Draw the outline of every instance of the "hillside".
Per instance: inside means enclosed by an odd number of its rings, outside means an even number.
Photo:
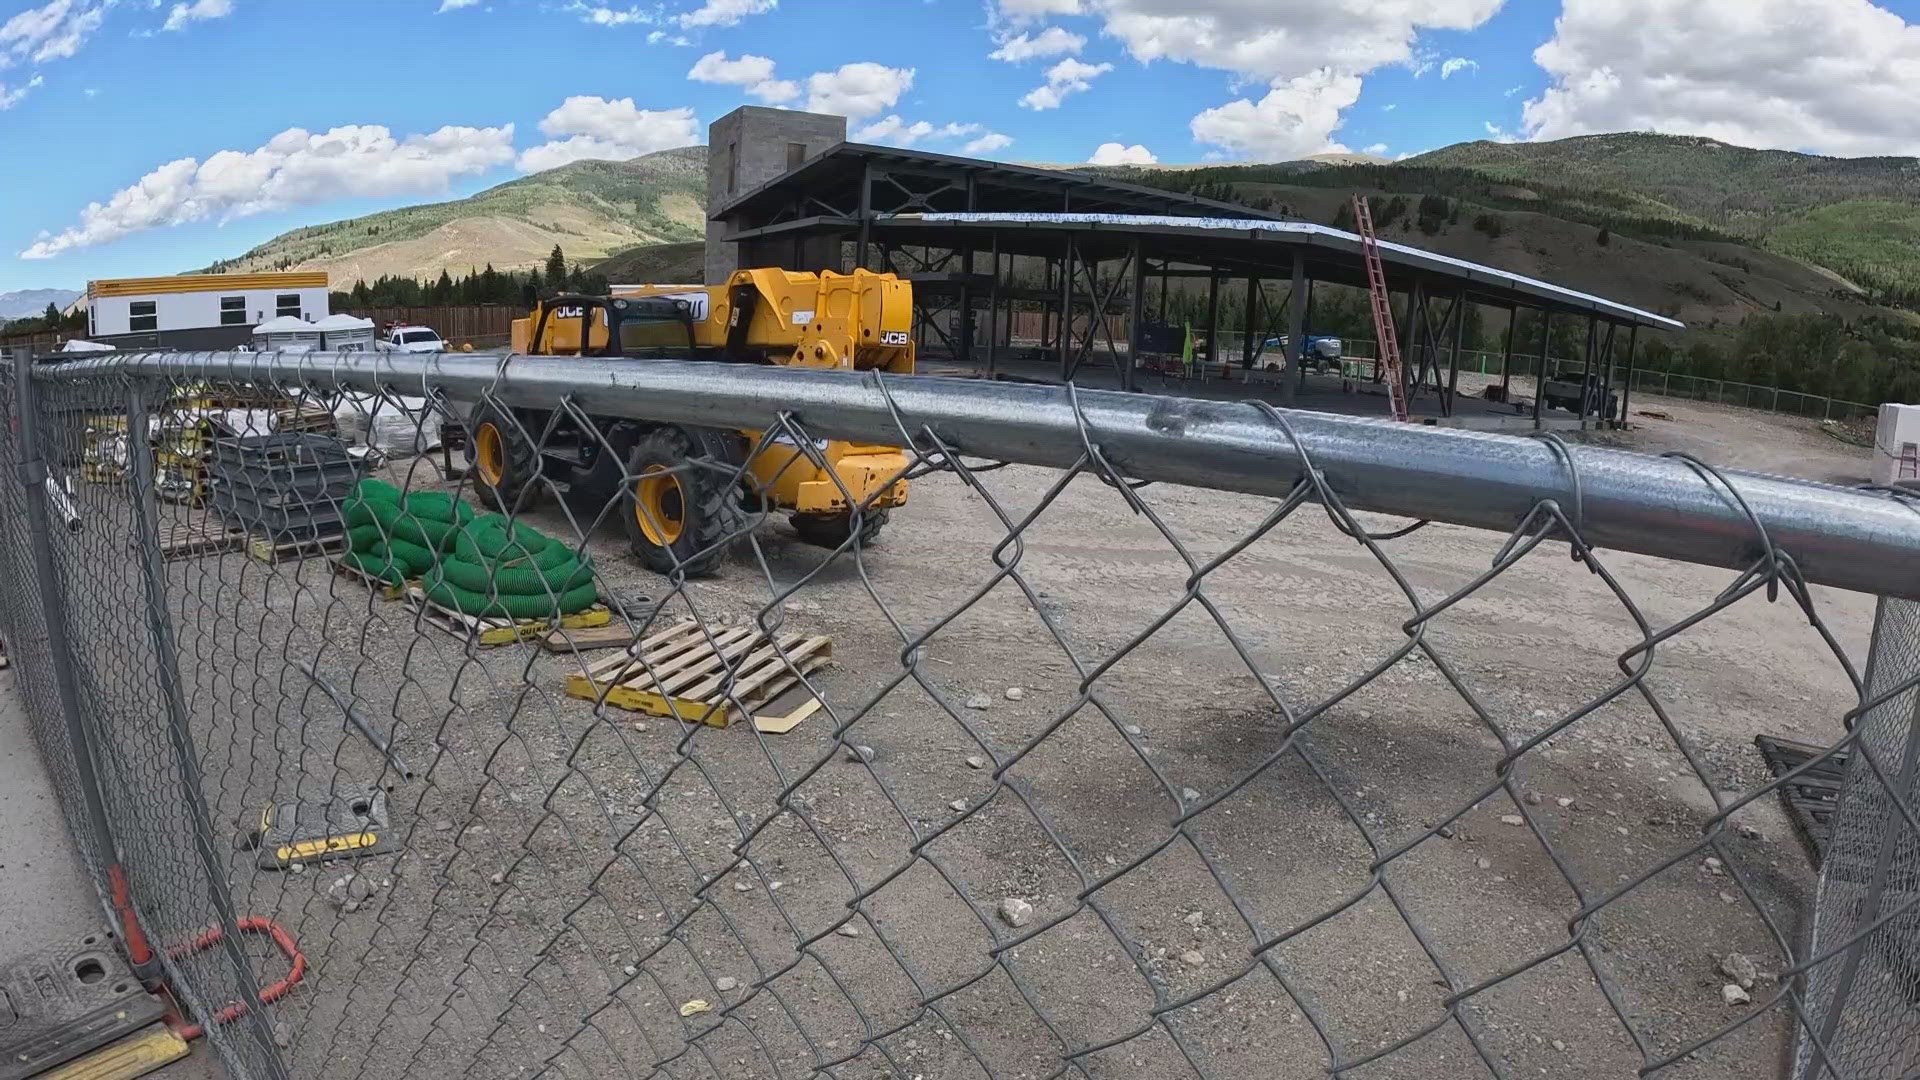
[[[587,267],[588,273],[599,274],[614,284],[657,284],[700,283],[704,277],[704,243],[699,241],[646,245],[628,249]]]
[[[523,269],[541,264],[557,242],[573,260],[598,260],[639,245],[694,240],[703,237],[706,147],[695,146],[659,152],[623,162],[583,161],[517,179],[460,200],[403,208],[287,232],[232,260],[223,260],[207,270],[241,272],[275,269],[325,270],[338,287],[387,275],[429,280],[444,269],[457,274],[490,263],[498,270]]]
[[[1521,186],[1546,185],[1563,192],[1608,192],[1646,199],[1645,213],[1699,225],[1824,265],[1878,292],[1909,300],[1920,297],[1920,159],[1901,157],[1847,159],[1738,147],[1703,138],[1621,133],[1537,143],[1465,142],[1407,160],[1405,168],[1433,170],[1466,170]]]

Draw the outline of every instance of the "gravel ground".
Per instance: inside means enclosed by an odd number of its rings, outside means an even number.
[[[831,635],[835,663],[813,679],[829,708],[784,737],[680,725],[564,697],[561,683],[583,660],[525,645],[476,650],[307,558],[268,567],[239,553],[169,563],[189,696],[218,826],[243,832],[265,803],[387,786],[402,850],[290,873],[253,870],[251,853],[226,853],[241,910],[270,914],[296,935],[313,969],[276,1015],[297,1076],[512,1075],[547,1060],[565,1075],[753,1077],[804,1076],[817,1063],[841,1077],[1057,1076],[1071,1051],[1090,1077],[1308,1077],[1325,1075],[1329,1041],[1348,1062],[1408,1042],[1356,1075],[1398,1078],[1500,1074],[1620,1078],[1739,1019],[1720,966],[1730,952],[1752,957],[1759,1003],[1806,918],[1814,874],[1771,797],[1740,812],[1715,864],[1694,850],[1714,798],[1765,782],[1754,734],[1831,742],[1854,695],[1842,670],[1796,608],[1754,594],[1658,648],[1646,680],[1703,770],[1697,775],[1644,698],[1622,694],[1518,758],[1509,792],[1495,786],[1504,753],[1616,686],[1636,622],[1603,581],[1547,543],[1430,622],[1425,638],[1445,666],[1415,654],[1325,708],[1282,755],[1288,717],[1317,709],[1402,647],[1411,604],[1373,556],[1308,506],[1204,578],[1217,618],[1185,598],[1190,568],[1152,522],[1098,480],[1012,466],[963,482],[928,476],[859,564],[800,544],[785,523],[767,523],[722,575],[670,596],[605,527],[592,538],[606,591],[667,622],[694,610],[713,627],[767,613],[795,631]],[[1682,403],[1636,401],[1675,414],[1621,437],[1626,444],[1825,480],[1866,471],[1864,454],[1795,422]],[[1270,500],[1156,484],[1138,493],[1200,564],[1228,550],[1270,512]],[[1434,525],[1382,546],[1415,595],[1434,602],[1485,573],[1505,537]],[[1667,625],[1709,605],[1733,574],[1603,551],[1601,560],[1653,626]],[[1748,1078],[1777,1071],[1791,1031],[1778,1008],[1662,1075]],[[384,770],[286,659],[302,659],[395,734],[413,781]],[[1864,655],[1872,598],[1816,588],[1816,610],[1857,664]],[[531,520],[559,533],[567,518],[551,504]],[[1079,675],[1119,654],[1082,699]],[[1581,903],[1603,905],[1567,948]],[[912,669],[902,668],[903,643],[929,633]],[[1046,504],[1012,547],[1006,525]],[[1449,992],[1495,981],[1453,1010]]]

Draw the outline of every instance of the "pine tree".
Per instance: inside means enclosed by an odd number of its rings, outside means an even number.
[[[546,279],[557,288],[562,288],[566,279],[567,264],[561,246],[556,243],[546,262]]]

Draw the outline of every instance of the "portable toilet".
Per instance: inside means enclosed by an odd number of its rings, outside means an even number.
[[[375,324],[372,320],[341,313],[330,315],[310,324],[321,333],[321,348],[333,351],[369,351],[373,349],[375,337]]]
[[[267,320],[255,326],[252,336],[253,346],[256,351],[284,351],[297,352],[312,351],[320,346],[321,333],[316,324],[307,322],[297,317],[289,315]]]

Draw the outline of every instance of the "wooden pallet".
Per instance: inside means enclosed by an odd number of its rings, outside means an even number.
[[[367,573],[337,556],[329,560],[337,575],[354,581],[365,586],[385,600],[392,601],[401,599],[405,594],[407,585],[395,585]]]
[[[613,620],[604,626],[576,629],[565,627],[550,629],[540,640],[542,647],[551,652],[578,652],[594,649],[629,646],[635,639],[635,634],[629,624],[621,620]]]
[[[612,612],[602,603],[555,620],[545,618],[519,619],[472,616],[444,606],[430,599],[417,584],[409,583],[405,591],[405,599],[422,613],[428,622],[458,638],[474,637],[481,646],[498,646],[536,638],[559,626],[573,630],[607,626],[612,620]]]
[[[726,627],[713,630],[711,642],[697,621],[687,620],[644,639],[626,653],[594,662],[583,671],[567,676],[566,694],[596,702],[604,691],[607,703],[622,709],[723,727],[741,718],[735,705],[751,709],[778,697],[798,684],[800,676],[831,663],[831,639],[786,632],[773,639],[756,627]],[[779,719],[790,727],[816,708],[816,704]]]
[[[1821,864],[1831,832],[1831,820],[1846,773],[1848,753],[1843,751],[1814,766],[1780,789],[1782,800],[1816,867]],[[1778,778],[1827,753],[1826,748],[1761,734],[1754,740],[1770,770]]]
[[[328,536],[282,541],[276,541],[270,537],[252,536],[247,541],[247,551],[253,558],[266,563],[275,564],[292,559],[303,559],[311,556],[328,555],[344,550],[346,538],[342,533]]]
[[[189,510],[178,518],[161,526],[159,544],[163,558],[168,560],[232,551],[246,540],[245,534],[229,527],[222,521],[203,511]]]

